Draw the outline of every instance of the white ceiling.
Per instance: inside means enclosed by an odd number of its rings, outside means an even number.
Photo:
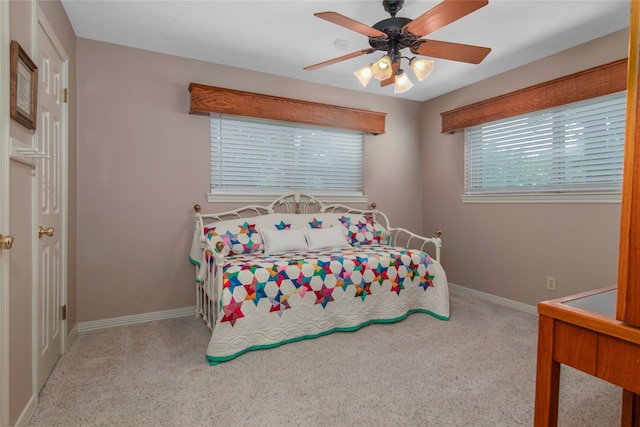
[[[394,95],[393,84],[381,89],[374,80],[364,89],[352,73],[381,56],[380,52],[362,56],[312,71],[303,71],[304,67],[369,47],[367,37],[313,16],[315,12],[334,11],[370,26],[389,17],[380,0],[353,0],[341,1],[319,0],[276,1],[220,0],[197,1],[181,0],[164,1],[152,0],[61,0],[78,37],[101,41],[241,68],[343,88],[420,101],[429,99],[624,28],[629,26],[629,0],[577,0],[555,1],[533,0],[490,0],[488,5],[425,37],[430,39],[489,47],[493,50],[482,63],[477,65],[437,59],[434,72],[422,83],[409,73],[415,85],[408,93]],[[440,1],[407,0],[397,16],[415,19]],[[406,48],[403,55],[411,56]]]

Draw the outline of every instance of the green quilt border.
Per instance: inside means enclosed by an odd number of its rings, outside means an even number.
[[[314,339],[336,332],[350,332],[355,331],[367,325],[378,323],[392,323],[401,321],[407,318],[410,314],[417,313],[425,313],[441,320],[448,321],[449,317],[436,314],[429,310],[423,309],[411,309],[401,316],[396,318],[386,319],[373,319],[352,327],[337,327],[317,334],[307,335],[282,341],[277,343],[260,345],[253,346],[236,353],[229,356],[218,356],[220,357],[206,355],[206,358],[210,365],[213,366],[233,359],[241,355],[250,351],[274,348],[283,345],[308,339]]]

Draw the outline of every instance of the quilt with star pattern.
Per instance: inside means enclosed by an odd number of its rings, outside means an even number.
[[[262,252],[231,254],[224,259],[222,286],[218,308],[218,314],[206,354],[207,361],[213,365],[230,360],[248,351],[269,348],[304,339],[317,337],[337,331],[353,331],[371,323],[400,321],[412,313],[422,312],[447,321],[449,317],[449,299],[446,275],[440,264],[423,251],[385,245],[375,242],[346,248],[298,252],[269,255]]]

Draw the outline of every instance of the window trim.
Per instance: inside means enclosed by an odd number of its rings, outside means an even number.
[[[545,194],[539,193],[517,194],[467,195],[461,195],[462,203],[486,203],[490,204],[503,203],[539,203],[543,204],[556,203],[573,203],[596,204],[621,203],[621,191],[611,191],[609,192],[579,192],[551,193]]]
[[[282,193],[274,194],[267,193],[257,194],[213,194],[209,193],[207,196],[207,202],[212,203],[224,202],[233,203],[262,203],[271,202],[276,198],[283,195]],[[360,196],[354,195],[336,195],[326,194],[320,195],[312,194],[312,192],[306,191],[306,193],[311,194],[323,203],[368,204],[369,200],[369,196],[364,194]],[[297,190],[291,190],[292,193]]]

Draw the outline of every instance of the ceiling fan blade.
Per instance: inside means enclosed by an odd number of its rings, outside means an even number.
[[[315,16],[335,24],[364,35],[368,37],[381,38],[387,38],[387,34],[378,30],[335,12],[321,12],[313,14]]]
[[[335,58],[316,64],[308,66],[303,69],[308,71],[317,69],[326,66],[346,60],[353,58],[376,51],[377,49],[369,48],[353,52],[352,53]]]
[[[395,83],[395,74],[399,67],[399,63],[393,63],[392,66],[393,72],[392,76],[380,82],[380,86],[383,87],[390,85]]]
[[[488,0],[444,0],[444,1],[404,26],[402,30],[410,33],[417,37],[423,37],[473,12],[483,7],[488,4]]]
[[[430,57],[438,58],[475,64],[479,64],[491,52],[491,48],[463,44],[439,41],[431,40],[417,40],[410,48],[412,53]]]

